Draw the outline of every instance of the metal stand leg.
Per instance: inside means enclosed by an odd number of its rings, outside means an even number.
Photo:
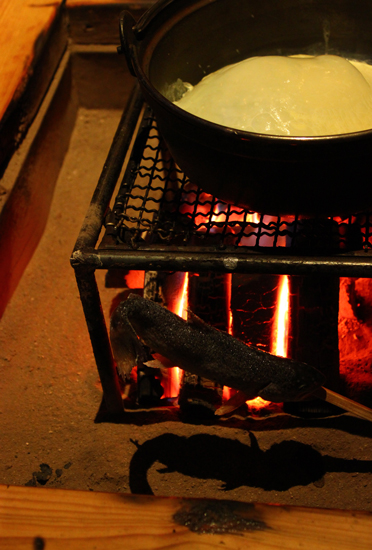
[[[122,415],[124,411],[120,388],[120,384],[113,357],[99,293],[94,270],[81,268],[75,270],[76,279],[91,341],[99,375],[102,384],[104,400],[108,414]]]

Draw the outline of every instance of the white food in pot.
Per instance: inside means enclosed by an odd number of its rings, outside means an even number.
[[[175,104],[193,114],[209,121],[225,126],[251,132],[284,136],[316,136],[342,134],[372,129],[372,66],[362,62],[350,61],[336,55],[323,55],[321,56],[293,56],[289,57],[273,56],[253,57],[232,65],[227,66],[207,76],[193,87],[189,85],[189,90]]]

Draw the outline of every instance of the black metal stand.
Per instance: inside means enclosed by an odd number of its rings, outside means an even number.
[[[119,225],[114,211],[108,218],[109,204],[129,150],[144,103],[139,87],[135,86],[127,107],[124,111],[71,257],[71,264],[74,269],[101,382],[106,410],[111,415],[123,414],[123,404],[120,388],[120,384],[112,354],[95,275],[95,270],[116,268],[155,271],[242,273],[300,275],[346,277],[372,277],[372,215],[363,213],[363,224],[352,221],[343,223],[347,238],[339,233],[336,240],[344,243],[343,247],[333,250],[333,236],[338,226],[335,221],[321,220],[310,221],[297,218],[289,224],[279,218],[265,225],[263,214],[259,223],[243,222],[241,237],[251,237],[243,231],[255,231],[254,246],[242,246],[240,236],[232,246],[228,238],[224,241],[225,231],[231,222],[228,218],[220,235],[213,231],[213,217],[215,198],[210,210],[210,220],[203,235],[190,228],[197,219],[198,211],[197,204],[192,205],[193,218],[187,218],[187,224],[183,234],[179,232],[178,213],[181,205],[167,202],[167,188],[159,184],[159,178],[155,177],[152,191],[158,198],[137,209],[139,222],[131,234],[130,228],[119,235],[114,233]],[[119,203],[125,203],[134,185],[136,176],[140,172],[141,152],[147,138],[139,130],[124,174]],[[288,232],[282,228],[292,226],[292,247],[276,247],[277,238]],[[273,246],[262,247],[259,243],[260,238],[270,233],[273,223],[276,228]],[[134,202],[148,196],[148,191],[139,186],[130,197]],[[323,231],[331,233],[331,247],[322,247]],[[180,197],[188,191],[184,179],[180,188],[174,195]],[[123,212],[121,230],[126,216],[133,225],[135,221],[134,215]],[[296,231],[298,226],[303,228],[305,248]],[[310,250],[309,245],[313,240],[306,234],[312,231],[316,235],[315,244]],[[102,229],[106,224],[106,234],[101,243],[97,244]],[[164,203],[166,215],[165,224],[161,227],[164,215],[159,213]],[[228,213],[233,212],[234,206],[225,205]],[[173,176],[169,168],[168,174],[169,182]],[[129,235],[127,242],[121,235]],[[358,238],[352,239],[355,231]],[[158,156],[153,154],[156,163]],[[200,196],[200,189],[195,196]]]
[[[107,329],[104,317],[98,288],[95,276],[95,270],[101,267],[98,260],[92,261],[92,252],[97,243],[107,209],[125,159],[143,103],[139,88],[135,87],[120,122],[101,175],[71,257],[71,264],[74,269],[89,333],[102,386],[105,406],[108,413],[114,415],[123,414],[123,403],[120,388],[120,384],[113,358]]]

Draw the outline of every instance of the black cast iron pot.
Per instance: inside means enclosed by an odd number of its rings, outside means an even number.
[[[367,61],[372,57],[372,0],[160,0],[136,23],[128,12],[122,12],[120,29],[122,46],[130,69],[137,77],[146,100],[155,113],[159,128],[176,162],[189,178],[208,192],[224,200],[258,212],[277,215],[292,214],[331,216],[344,215],[372,208],[372,130],[335,136],[309,137],[287,137],[258,134],[236,130],[208,122],[177,107],[168,99],[172,84],[178,79],[195,85],[207,74],[227,65],[255,55],[325,54],[330,53]]]

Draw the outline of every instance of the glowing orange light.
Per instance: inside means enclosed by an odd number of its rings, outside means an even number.
[[[195,221],[199,233],[207,232],[207,226],[212,223],[211,233],[222,231],[222,227],[228,217],[228,226],[225,230],[227,234],[241,234],[242,224],[246,227],[251,226],[239,243],[248,246],[256,244],[257,238],[255,231],[255,226],[260,223],[261,215],[257,213],[234,207],[228,210],[226,205],[219,203],[215,204],[212,196],[206,193],[197,194],[197,188],[189,182],[188,187],[188,200],[181,205],[181,214],[192,216]],[[279,286],[274,325],[272,333],[271,353],[286,357],[288,349],[289,289],[288,276],[281,276]],[[231,293],[231,285],[228,285],[228,324],[227,331],[233,335],[233,317],[230,305]],[[266,406],[269,402],[259,398],[247,402],[251,408],[259,409]],[[223,390],[223,400],[227,401],[235,391],[225,386]],[[271,246],[272,236],[268,235],[260,241],[263,246]],[[280,237],[277,244],[286,246],[285,237]],[[198,201],[197,212],[194,212],[193,198]],[[271,218],[266,217],[265,222],[268,226]]]
[[[261,409],[267,407],[270,402],[265,400],[260,397],[257,397],[257,398],[247,401],[246,403],[251,410],[256,410]]]
[[[233,316],[231,308],[231,296],[232,278],[232,274],[227,274],[226,277],[227,278],[226,283],[226,295],[227,317],[227,331],[231,336],[233,333]],[[224,401],[229,400],[232,395],[232,389],[224,385],[223,389],[223,393],[222,397]]]
[[[226,293],[227,321],[228,325],[227,327],[227,331],[231,336],[233,333],[233,315],[231,307],[231,297],[232,279],[232,275],[231,273],[226,275]]]
[[[289,316],[289,280],[287,275],[282,275],[279,281],[277,303],[272,336],[271,353],[283,357],[287,357],[288,351]]]
[[[287,357],[288,349],[289,319],[289,280],[287,275],[282,275],[279,280],[278,291],[272,336],[271,347],[271,353],[283,357]],[[258,409],[267,406],[269,402],[257,396],[257,398],[246,402],[251,409]]]
[[[188,273],[185,273],[184,281],[182,287],[179,300],[176,307],[175,313],[181,317],[186,320],[187,318],[188,296],[188,289],[189,277]],[[180,387],[181,379],[181,371],[178,367],[174,367],[169,373],[170,379],[170,397],[174,397],[178,396]]]
[[[223,386],[223,396],[222,394],[223,401],[228,401],[232,395],[231,388],[227,387],[228,386]]]
[[[177,309],[176,309],[175,313],[181,317],[186,320],[187,318],[188,295],[188,287],[189,277],[188,273],[185,273],[184,281],[180,295],[180,299],[177,305]]]
[[[228,209],[227,205],[219,202],[215,204],[213,196],[201,191],[189,181],[186,186],[187,196],[187,200],[183,202],[180,207],[180,213],[191,218],[194,222],[198,233],[205,233],[210,225],[213,224],[210,229],[211,233],[217,233],[223,230],[224,223],[228,220],[228,226],[224,228],[227,234],[233,235],[240,234],[242,230],[242,224],[258,224],[261,216],[256,213],[249,213],[245,210],[235,206]],[[252,238],[252,243],[243,241],[246,245],[255,244],[255,238]],[[195,213],[195,202],[197,202],[197,209]]]

